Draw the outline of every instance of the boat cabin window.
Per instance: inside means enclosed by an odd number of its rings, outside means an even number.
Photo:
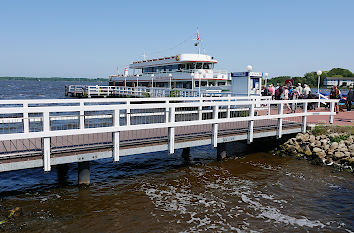
[[[178,64],[178,70],[183,70],[187,69],[187,64]]]
[[[154,73],[156,72],[161,73],[166,72],[186,70],[203,69],[213,69],[214,65],[213,63],[202,63],[200,62],[196,63],[190,62],[192,63],[185,63],[173,65],[162,66],[150,67],[142,68],[142,73]]]
[[[187,63],[187,68],[188,70],[192,70],[195,69],[195,63]]]
[[[203,63],[203,69],[213,69],[213,65],[215,64],[211,63]]]

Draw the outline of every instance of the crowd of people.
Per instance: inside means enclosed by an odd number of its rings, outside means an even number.
[[[262,96],[272,96],[272,99],[279,100],[285,100],[308,99],[314,99],[319,97],[312,93],[311,92],[311,88],[306,84],[303,85],[299,82],[296,87],[293,85],[279,85],[279,84],[275,87],[271,84],[267,86],[262,86]],[[351,102],[354,101],[354,97],[353,92],[350,86],[346,99],[346,103],[347,111],[351,111]],[[330,93],[330,99],[341,99],[341,93],[337,86],[333,86]],[[286,107],[294,112],[296,106],[294,103],[290,108],[289,104],[286,104]],[[340,111],[337,103],[335,107],[336,112]]]
[[[301,84],[299,82],[297,86],[285,85],[283,86],[278,84],[275,88],[271,83],[269,86],[265,87],[262,88],[262,95],[265,96],[272,96],[272,99],[278,100],[297,99],[302,98],[306,99],[310,97],[311,97],[311,91],[310,87],[306,84],[305,83],[303,88]]]

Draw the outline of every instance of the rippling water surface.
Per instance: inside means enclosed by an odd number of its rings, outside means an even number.
[[[257,142],[249,147],[243,141],[226,146],[230,155],[225,161],[216,161],[216,151],[209,146],[191,148],[191,163],[184,162],[179,150],[172,156],[164,152],[122,157],[119,163],[115,164],[109,159],[91,162],[91,186],[86,188],[76,187],[77,175],[77,164],[70,164],[65,179],[58,179],[55,167],[51,173],[43,173],[42,168],[0,173],[0,221],[7,215],[9,210],[15,207],[21,207],[21,215],[7,223],[0,225],[0,231],[9,232],[17,231],[48,232],[194,232],[198,231],[219,232],[276,232],[354,232],[353,215],[354,179],[352,174],[336,171],[331,168],[312,165],[306,161],[300,161],[293,158],[272,156],[268,151],[272,143]],[[64,86],[69,82],[0,81],[1,99],[32,98],[64,98]]]

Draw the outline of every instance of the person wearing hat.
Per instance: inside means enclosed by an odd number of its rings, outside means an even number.
[[[304,84],[303,93],[303,98],[306,99],[307,99],[308,95],[312,92],[311,91],[310,87],[306,84]]]
[[[300,82],[299,84],[298,82],[298,86],[296,88],[297,93],[300,95],[302,95],[303,91],[303,89]]]

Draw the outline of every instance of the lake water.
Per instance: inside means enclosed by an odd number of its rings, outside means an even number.
[[[338,172],[332,168],[312,165],[308,161],[298,160],[288,157],[277,157],[267,152],[275,146],[274,139],[256,142],[250,146],[243,142],[227,144],[228,158],[222,161],[216,161],[216,150],[208,146],[191,148],[191,163],[184,162],[178,149],[174,155],[163,152],[122,157],[118,164],[114,164],[110,158],[91,162],[91,186],[84,188],[77,187],[77,164],[70,164],[65,179],[58,179],[55,166],[50,173],[44,173],[42,168],[0,173],[0,221],[8,215],[8,210],[18,207],[22,210],[21,215],[7,223],[0,225],[0,231],[7,232],[23,231],[28,232],[205,232],[276,232],[354,232],[354,178],[352,173]],[[64,86],[74,82],[0,81],[0,99],[64,98]]]

